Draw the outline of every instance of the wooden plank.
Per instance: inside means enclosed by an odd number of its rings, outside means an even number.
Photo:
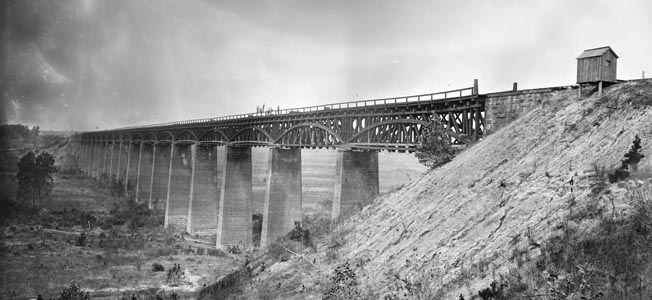
[[[470,132],[468,126],[469,125],[468,120],[468,110],[466,109],[465,108],[462,112],[462,133],[467,134],[471,133]]]
[[[458,125],[457,122],[456,118],[453,117],[453,113],[452,112],[448,112],[449,120],[449,127],[451,122],[453,126],[456,133],[460,133],[460,130]]]

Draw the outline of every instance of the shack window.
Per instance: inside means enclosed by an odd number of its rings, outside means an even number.
[[[609,67],[610,65],[610,61],[611,60],[607,59],[605,61],[605,66]]]

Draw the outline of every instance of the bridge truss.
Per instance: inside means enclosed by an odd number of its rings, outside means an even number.
[[[243,146],[270,146],[312,148],[332,148],[398,151],[414,151],[423,127],[435,116],[453,131],[462,136],[472,139],[476,139],[484,135],[484,98],[478,95],[477,86],[437,93],[392,98],[347,102],[307,107],[221,117],[124,128],[82,133],[83,143],[106,143],[111,142],[164,144],[168,143]]]

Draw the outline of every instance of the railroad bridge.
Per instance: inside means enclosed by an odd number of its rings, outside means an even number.
[[[485,97],[478,94],[477,79],[472,87],[442,92],[410,96],[339,103],[291,109],[275,110],[256,113],[81,133],[79,162],[82,170],[95,179],[118,181],[139,201],[165,201],[165,226],[183,226],[191,233],[197,230],[217,230],[217,246],[252,243],[252,162],[251,147],[269,147],[269,154],[261,242],[262,247],[291,230],[295,223],[302,221],[301,148],[337,148],[338,152],[331,218],[335,219],[344,213],[352,211],[376,197],[379,193],[378,172],[378,151],[414,151],[423,126],[435,116],[458,134],[474,140],[484,135],[485,123]]]

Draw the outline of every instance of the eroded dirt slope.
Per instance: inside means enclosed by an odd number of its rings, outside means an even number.
[[[618,84],[607,89],[605,95],[578,99],[576,90],[562,91],[536,109],[466,150],[448,164],[431,172],[397,192],[377,200],[370,206],[344,224],[345,231],[352,230],[345,237],[346,242],[339,252],[345,259],[362,262],[364,271],[360,273],[363,282],[380,283],[388,273],[398,273],[403,279],[429,275],[432,289],[441,289],[450,299],[460,294],[476,293],[491,282],[493,278],[513,265],[513,250],[520,243],[528,243],[527,234],[531,239],[541,241],[553,234],[568,211],[569,202],[580,203],[588,198],[589,178],[585,175],[595,163],[609,167],[616,166],[631,145],[635,135],[640,135],[646,157],[639,166],[640,175],[649,174],[652,164],[652,80]],[[615,187],[616,198],[625,192]],[[382,289],[382,285],[371,284]]]

